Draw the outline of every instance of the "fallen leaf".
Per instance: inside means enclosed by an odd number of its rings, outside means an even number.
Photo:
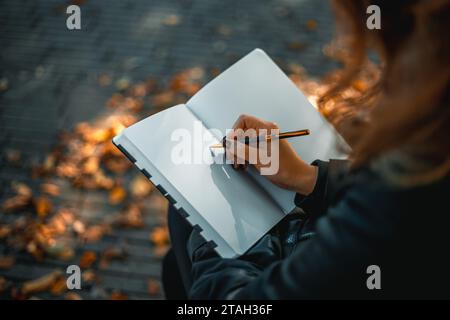
[[[31,241],[26,245],[26,249],[36,260],[41,261],[42,261],[44,257],[44,253],[43,249],[39,246],[37,245],[35,241]]]
[[[72,227],[75,232],[79,234],[83,234],[86,230],[85,224],[79,220],[77,220],[73,222]]]
[[[40,187],[42,192],[55,197],[60,195],[60,189],[58,185],[50,183],[42,183]]]
[[[109,202],[112,204],[118,204],[122,202],[125,198],[126,196],[126,192],[124,188],[119,186],[117,186],[112,189],[109,194]]]
[[[108,86],[112,83],[112,77],[107,74],[103,74],[99,76],[98,81],[99,85],[103,87]]]
[[[6,150],[6,155],[5,153],[6,160],[9,164],[15,166],[19,166],[21,165],[22,155],[20,151],[18,150],[17,150],[10,149]]]
[[[168,231],[167,227],[155,227],[152,231],[150,235],[150,239],[154,245],[155,244],[157,246],[162,246],[166,245],[169,241],[169,238]]]
[[[310,19],[306,21],[306,25],[305,25],[308,30],[311,31],[317,29],[318,24],[316,20]]]
[[[154,256],[160,258],[165,256],[168,251],[170,247],[169,245],[164,245],[162,246],[155,246],[152,251]]]
[[[24,183],[18,182],[12,182],[11,186],[12,186],[13,191],[18,195],[31,197],[32,195],[32,191],[30,187]]]
[[[299,51],[303,50],[306,46],[303,42],[297,41],[292,41],[287,44],[287,48],[290,50],[295,51]]]
[[[48,198],[44,197],[38,197],[35,201],[35,208],[36,212],[39,217],[44,217],[48,215],[52,210],[53,207],[52,204]]]
[[[99,164],[100,160],[98,157],[93,156],[91,157],[90,157],[84,162],[83,167],[83,172],[86,174],[92,174],[96,172],[99,168]]]
[[[75,256],[75,252],[74,252],[73,248],[67,246],[63,246],[65,247],[57,254],[57,258],[64,261],[69,261]]]
[[[143,97],[147,95],[148,87],[146,83],[141,83],[134,85],[131,89],[131,95],[133,95],[135,97]]]
[[[160,292],[160,286],[159,282],[153,279],[149,279],[147,282],[147,291],[150,296],[155,296],[159,294]]]
[[[0,269],[10,269],[15,263],[15,257],[11,256],[0,256]]]
[[[126,294],[122,293],[119,291],[113,291],[111,294],[110,299],[113,300],[128,300],[128,296]]]
[[[2,210],[6,212],[10,212],[17,211],[27,208],[31,203],[31,197],[18,195],[11,198],[5,200],[2,205]]]
[[[144,219],[143,221],[141,210],[139,206],[135,204],[133,204],[129,206],[122,212],[121,212],[117,219],[117,224],[123,227],[134,228],[142,228],[144,225]]]
[[[97,255],[95,252],[91,251],[88,251],[84,252],[80,259],[80,260],[79,264],[80,268],[85,269],[90,268],[97,259]]]
[[[21,289],[21,293],[25,295],[29,295],[33,293],[44,291],[48,290],[62,275],[62,271],[60,270],[56,270],[52,272],[37,279],[25,282],[22,287]]]
[[[12,230],[11,226],[7,225],[0,225],[0,239],[6,238],[12,231]]]
[[[164,25],[171,26],[175,26],[179,24],[181,20],[179,16],[174,14],[168,16],[162,21]]]
[[[91,270],[86,270],[82,272],[82,278],[83,282],[95,282],[97,279],[97,277],[95,273]]]
[[[120,155],[120,158],[118,157],[111,158],[104,160],[104,164],[106,168],[110,171],[114,173],[121,174],[125,172],[126,170],[130,168],[130,161],[127,160],[129,159],[124,159],[122,155]],[[113,183],[111,179],[111,188]],[[110,188],[105,188],[108,189]]]
[[[154,95],[151,100],[154,107],[159,109],[167,107],[173,104],[175,97],[173,92],[171,91],[167,91]]]
[[[52,295],[59,296],[61,295],[68,289],[65,277],[61,276],[50,286],[50,292]]]
[[[8,90],[9,86],[9,82],[7,78],[5,77],[1,78],[0,79],[0,92],[2,92]]]
[[[1,294],[7,289],[9,281],[8,283],[8,281],[5,277],[1,276],[0,277],[0,294]]]
[[[109,229],[105,226],[101,225],[95,225],[93,226],[89,226],[84,233],[81,234],[81,239],[82,239],[87,242],[94,242],[100,240],[103,236],[108,230]]]
[[[115,84],[116,88],[120,91],[126,90],[130,85],[130,79],[125,77],[118,79]]]
[[[103,251],[101,255],[102,259],[111,260],[118,259],[120,260],[126,258],[127,254],[127,252],[121,247],[109,247]]]
[[[122,260],[126,258],[127,257],[127,253],[123,248],[119,247],[109,247],[102,252],[99,265],[100,265],[100,268],[106,268],[111,260]]]
[[[123,103],[123,107],[126,109],[136,113],[142,110],[143,106],[143,102],[142,101],[135,98],[128,97],[124,99]]]
[[[131,193],[134,197],[141,198],[145,197],[146,196],[152,191],[154,187],[144,175],[136,175],[133,179],[130,184],[130,189]]]
[[[65,294],[64,299],[67,300],[83,300],[81,296],[78,294],[74,292],[69,292]]]

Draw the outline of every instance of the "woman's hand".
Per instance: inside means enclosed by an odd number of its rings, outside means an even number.
[[[265,144],[260,144],[258,148],[265,148],[269,150],[263,150],[270,158],[270,162],[262,161],[258,155],[256,161],[251,161],[251,163],[259,171],[264,168],[273,165],[273,161],[278,161],[278,171],[273,174],[265,175],[271,182],[283,188],[291,190],[304,195],[310,194],[313,190],[315,185],[317,176],[316,167],[308,164],[301,159],[287,140],[276,140]],[[246,115],[241,115],[233,126],[233,131],[227,136],[227,140],[230,141],[248,136],[253,137],[261,135],[259,130],[264,129],[268,130],[265,134],[271,135],[271,129],[279,129],[275,123],[262,120],[252,116]],[[227,159],[233,163],[233,168],[238,169],[244,167],[248,164],[252,146],[241,143],[231,144],[227,145],[226,153]],[[272,150],[272,143],[279,143],[278,157]],[[250,129],[254,129],[251,135],[244,132]],[[252,154],[258,154],[258,151]]]

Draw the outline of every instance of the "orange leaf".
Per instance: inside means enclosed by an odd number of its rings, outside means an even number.
[[[83,300],[80,295],[74,292],[69,292],[64,296],[65,300]]]
[[[58,296],[65,292],[67,290],[67,286],[65,277],[60,276],[51,286],[50,289],[50,293],[56,296]]]
[[[317,29],[317,21],[316,21],[312,19],[308,20],[307,20],[306,24],[306,28],[311,31]]]
[[[137,175],[131,182],[130,187],[131,193],[134,197],[141,198],[146,196],[153,190],[153,186],[145,176],[141,175]]]
[[[159,282],[153,279],[149,279],[147,282],[147,290],[149,294],[149,295],[154,296],[159,294],[160,292],[160,286]]]
[[[113,291],[111,294],[111,300],[128,300],[128,296],[125,294],[118,291]]]
[[[157,246],[162,246],[166,245],[169,241],[169,237],[167,228],[165,227],[155,227],[151,233],[150,236],[150,240]]]
[[[59,196],[60,192],[60,189],[58,185],[50,183],[44,183],[39,187],[41,187],[41,191],[52,196]]]
[[[48,198],[44,197],[40,197],[35,200],[35,210],[39,217],[44,217],[50,213],[52,209],[52,205]]]
[[[126,192],[124,188],[117,186],[112,189],[109,194],[109,202],[112,204],[117,204],[122,202],[126,196]]]
[[[12,256],[0,256],[0,269],[10,269],[15,263],[15,258]]]
[[[85,252],[84,252],[80,259],[80,263],[79,264],[80,268],[86,269],[91,267],[94,262],[96,261],[97,257],[96,253],[92,251],[87,251]]]
[[[28,295],[34,293],[44,291],[49,289],[62,275],[62,271],[60,270],[56,270],[52,272],[37,279],[25,282],[22,287],[21,291],[24,295]]]

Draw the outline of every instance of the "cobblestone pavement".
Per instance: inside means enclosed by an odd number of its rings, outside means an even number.
[[[105,102],[115,91],[114,80],[125,78],[134,83],[152,76],[163,82],[176,72],[185,68],[198,66],[223,69],[256,47],[262,48],[274,59],[285,64],[293,62],[303,65],[311,76],[320,76],[335,67],[335,63],[322,55],[322,47],[332,38],[333,26],[328,0],[201,0],[157,0],[41,1],[13,0],[0,2],[0,202],[11,195],[10,185],[12,181],[24,181],[35,189],[41,181],[30,179],[30,169],[33,163],[41,161],[54,145],[61,129],[69,129],[78,122],[92,120],[105,112]],[[110,244],[128,243],[129,259],[112,264],[105,270],[99,270],[102,280],[102,291],[120,290],[131,298],[163,298],[162,294],[149,295],[146,286],[146,278],[160,279],[160,258],[154,256],[148,237],[150,227],[156,223],[150,215],[143,230],[117,230],[100,241],[83,248],[99,252]],[[56,267],[64,267],[64,263],[52,259],[38,263],[25,254],[17,253],[16,264],[10,269],[0,269],[0,275],[18,284],[48,273]],[[108,215],[109,207],[104,195],[80,191],[63,200],[81,209],[101,211]],[[78,31],[67,31],[65,8],[70,3],[81,4],[82,29]],[[6,161],[6,150],[21,150],[23,165],[15,168]],[[111,86],[99,86],[98,77],[105,74],[114,79]],[[19,216],[0,212],[0,223],[10,222]],[[81,294],[84,298],[105,298],[97,292],[83,290]],[[9,253],[7,245],[0,239],[0,255]],[[38,297],[53,298],[48,293],[41,293]]]

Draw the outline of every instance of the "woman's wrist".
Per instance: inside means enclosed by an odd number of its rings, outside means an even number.
[[[302,161],[301,167],[298,171],[297,180],[295,191],[300,194],[306,196],[313,192],[317,179],[318,169],[316,166],[310,165]]]

